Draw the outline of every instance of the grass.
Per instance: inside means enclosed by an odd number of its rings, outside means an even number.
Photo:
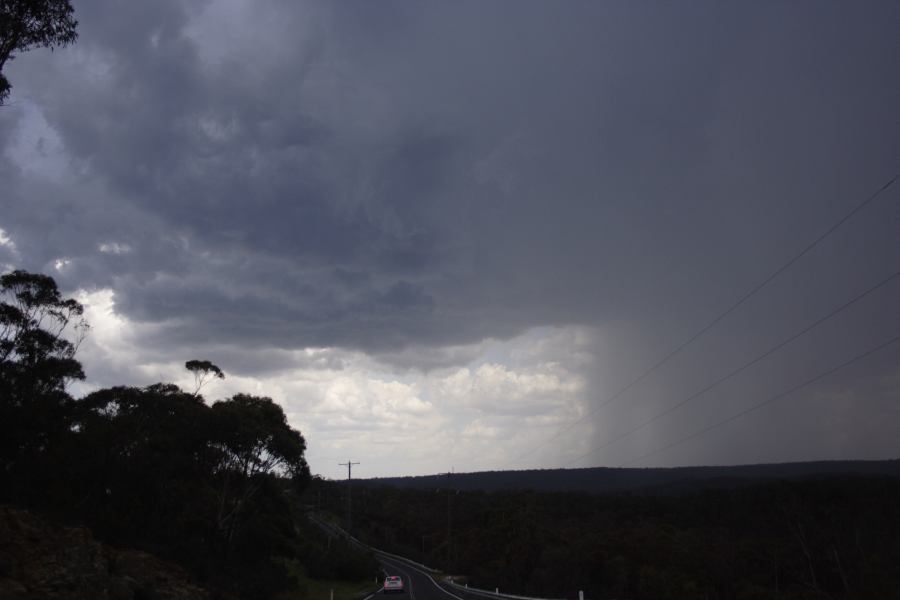
[[[284,563],[289,573],[297,579],[298,585],[296,590],[278,595],[276,600],[330,600],[332,589],[334,594],[334,600],[361,600],[378,589],[381,584],[373,579],[354,582],[321,580],[312,579],[307,573],[305,568],[297,561],[285,561]]]

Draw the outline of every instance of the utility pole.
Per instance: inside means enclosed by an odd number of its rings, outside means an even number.
[[[452,576],[451,564],[452,566],[452,532],[451,509],[451,483],[452,467],[450,472],[447,473],[447,521],[448,525],[447,544],[447,574]]]
[[[351,476],[352,466],[360,464],[359,462],[352,462],[349,459],[347,463],[339,463],[339,466],[348,466],[348,489],[347,487],[348,505],[347,530],[348,535],[351,535],[352,523],[352,513],[351,490]]]

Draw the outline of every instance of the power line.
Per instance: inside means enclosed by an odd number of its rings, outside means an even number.
[[[620,464],[620,468],[643,460],[649,457],[684,443],[740,418],[750,413],[802,389],[854,363],[878,352],[900,341],[900,336],[897,336],[881,344],[817,375],[790,389],[780,393],[754,405],[729,417],[706,427],[665,446],[656,449],[630,461]]]
[[[872,293],[881,288],[900,276],[900,271],[896,271],[891,275],[832,310],[809,325],[789,336],[759,355],[723,376],[717,379],[702,389],[663,411],[644,421],[637,426],[602,444],[575,459],[576,463],[600,450],[609,446],[635,433],[650,424],[668,415],[735,376],[770,356],[779,350],[832,318]]]
[[[763,280],[748,291],[734,303],[657,362],[590,411],[559,431],[550,438],[537,446],[513,459],[512,463],[518,462],[550,444],[616,400],[645,379],[698,339],[751,298],[823,241],[892,186],[900,177],[900,172],[867,197],[811,242],[798,253],[794,255]]]

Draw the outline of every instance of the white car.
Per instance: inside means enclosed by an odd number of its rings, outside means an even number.
[[[401,594],[404,590],[404,585],[402,579],[398,576],[394,575],[390,575],[385,578],[383,589],[383,593],[386,594],[396,592]]]

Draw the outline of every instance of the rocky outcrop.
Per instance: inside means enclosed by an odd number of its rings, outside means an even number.
[[[50,599],[97,600],[169,600],[206,599],[210,596],[205,590],[194,584],[184,570],[144,552],[114,549],[95,540],[88,529],[81,527],[55,527],[30,512],[0,505],[0,600]]]

